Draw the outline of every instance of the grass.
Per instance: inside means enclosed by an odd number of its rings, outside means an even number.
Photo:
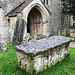
[[[0,75],[28,75],[27,71],[26,73],[25,70],[21,70],[18,66],[17,62],[18,60],[17,59],[15,47],[13,47],[9,44],[11,43],[8,43],[7,52],[3,53],[0,52]],[[75,48],[71,48],[70,46],[69,51],[69,56],[64,59],[60,62],[59,61],[56,65],[49,68],[45,70],[43,70],[43,71],[38,73],[37,75],[75,75]]]

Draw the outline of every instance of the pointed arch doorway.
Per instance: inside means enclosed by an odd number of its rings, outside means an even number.
[[[38,34],[43,34],[43,27],[42,20],[42,16],[39,10],[35,7],[34,8],[33,7],[29,13],[28,18],[27,31],[28,34],[29,32],[32,38],[37,38]]]

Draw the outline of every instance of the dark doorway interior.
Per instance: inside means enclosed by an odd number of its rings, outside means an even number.
[[[30,21],[28,16],[28,20],[27,29],[27,33],[30,33]]]

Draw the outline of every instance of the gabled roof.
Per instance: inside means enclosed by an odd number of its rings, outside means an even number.
[[[29,3],[33,1],[34,0],[24,0],[23,2],[18,5],[5,15],[8,16],[16,16],[16,13],[18,13],[22,11]]]
[[[33,1],[34,0],[24,0],[23,2],[13,9],[8,13],[5,15],[11,17],[13,16],[16,16],[17,14],[18,13],[22,11],[27,5]],[[51,15],[50,11],[48,9],[43,3],[42,1],[41,1],[44,6],[48,11],[50,14]]]

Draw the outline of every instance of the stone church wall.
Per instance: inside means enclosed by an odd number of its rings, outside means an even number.
[[[7,20],[4,15],[4,12],[2,8],[0,8],[0,40],[3,41],[8,41],[8,25]]]
[[[9,41],[12,42],[12,40],[14,32],[16,22],[17,18],[18,17],[12,17],[11,16],[10,21],[9,25],[10,23],[9,28],[9,38],[10,36]]]
[[[51,21],[51,28],[50,28],[50,32],[52,32],[52,34],[57,35],[58,34],[58,30],[60,25],[61,25],[61,12],[62,12],[62,9],[61,9],[61,0],[54,0],[54,6],[53,6],[53,0],[48,0],[48,5],[47,4],[45,4],[49,11],[50,11],[51,15],[50,21]],[[44,0],[41,1],[44,1]],[[53,15],[55,15],[53,16]],[[45,1],[46,1],[46,0]],[[52,31],[53,31],[53,32]]]
[[[11,23],[11,27],[8,22],[8,17],[4,16],[15,7],[21,3],[21,2],[25,0],[1,0],[0,3],[0,40],[6,42],[12,40],[9,38],[13,36],[10,34],[13,34],[12,27],[13,29],[12,22]]]
[[[11,26],[10,26],[8,22],[8,18],[4,16],[6,14],[11,11],[11,10],[17,6],[22,2],[25,0],[1,0],[2,4],[3,5],[0,4],[1,7],[2,5],[2,8],[0,8],[0,20],[1,18],[0,30],[1,34],[0,35],[0,39],[4,38],[2,39],[6,40],[10,39],[8,37],[12,35],[13,33],[12,32],[12,28],[14,28],[12,23]],[[50,30],[50,35],[57,35],[58,33],[59,28],[61,25],[61,20],[62,22],[61,16],[62,12],[61,5],[61,0],[54,0],[54,7],[53,4],[53,0],[48,0],[48,4],[49,5],[45,4],[50,13],[51,13],[50,17],[49,19],[48,17],[50,26],[47,30],[48,33]],[[69,32],[68,28],[69,30],[69,17],[67,16],[66,15],[64,21],[65,19],[64,24],[66,26],[67,32],[68,34]],[[8,39],[3,39],[7,37]],[[54,12],[54,16],[53,17],[53,12]],[[43,1],[45,0],[41,0]],[[53,10],[54,8],[54,11]]]
[[[33,7],[37,6],[37,8],[40,12],[42,16],[42,18],[43,24],[44,22],[43,26],[43,35],[49,36],[50,34],[50,14],[49,13],[43,5],[39,0],[35,1],[37,0],[34,0],[34,1],[30,3],[27,7],[24,8],[22,12],[23,14],[23,18],[26,22],[27,24],[27,18],[29,14],[28,14],[31,10]],[[45,22],[48,21],[47,23],[44,23]],[[27,30],[26,28],[25,30]],[[25,15],[25,13],[26,13],[26,14]],[[26,33],[26,32],[25,31],[25,33]]]
[[[2,0],[3,6],[3,8],[6,14],[7,13],[11,11],[11,10],[17,6],[22,2],[25,0],[3,0],[5,1]]]
[[[61,0],[54,0],[54,6],[53,6],[53,0],[48,0],[48,5],[47,4],[45,4],[47,8],[47,7],[51,14],[50,22],[51,21],[51,28],[50,28],[50,32],[52,32],[52,34],[57,35],[59,30],[59,27],[61,27],[63,21],[63,25],[64,25],[64,27],[66,28],[66,32],[68,34],[69,33],[69,21],[70,21],[70,18],[69,15],[66,15],[64,14],[63,18],[64,17],[64,21],[62,20],[62,3]],[[42,0],[42,3],[44,0]],[[53,13],[54,13],[54,16],[53,16]],[[53,20],[55,20],[53,21]],[[46,0],[45,0],[46,1]],[[54,9],[54,10],[53,9]],[[53,30],[54,30],[54,31]],[[53,31],[53,32],[52,31]]]

